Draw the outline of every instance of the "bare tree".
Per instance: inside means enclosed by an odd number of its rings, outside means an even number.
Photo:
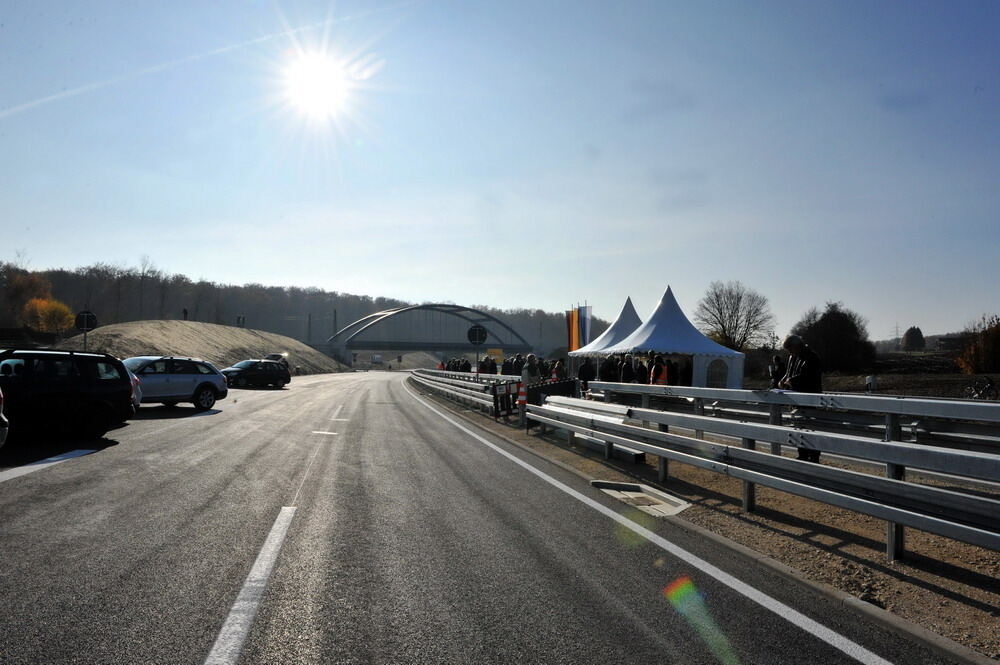
[[[714,280],[710,285],[705,295],[699,302],[694,314],[695,321],[703,332],[719,343],[730,348],[741,351],[753,343],[766,341],[773,330],[775,320],[766,297],[738,281],[721,282]]]

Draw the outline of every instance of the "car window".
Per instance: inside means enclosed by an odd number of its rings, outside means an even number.
[[[142,374],[167,374],[167,360],[158,360],[149,364],[142,370]]]
[[[236,363],[233,367],[241,369],[245,369],[250,368],[254,366],[254,362],[249,360],[246,360]]]
[[[32,381],[36,383],[69,382],[79,376],[78,368],[70,357],[44,357],[28,359],[28,363],[31,368]]]
[[[170,363],[170,374],[196,374],[200,373],[193,362],[186,360],[172,360]]]
[[[106,361],[98,361],[92,365],[96,372],[96,378],[99,380],[119,380],[123,378],[121,371],[116,364]]]
[[[0,362],[0,376],[10,377],[23,375],[25,361],[21,358],[9,358]]]
[[[266,365],[263,363],[257,363],[254,368],[258,370],[263,370],[267,369]]]
[[[198,372],[202,374],[215,374],[212,368],[204,364],[200,363],[194,363],[195,366]]]

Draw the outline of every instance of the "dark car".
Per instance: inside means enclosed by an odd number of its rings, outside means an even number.
[[[228,389],[225,378],[214,365],[209,362],[195,358],[187,358],[156,356],[141,356],[124,359],[124,365],[139,378],[142,393],[141,403],[161,403],[172,407],[180,402],[192,402],[197,410],[208,410],[215,406],[216,401],[226,398]]]
[[[223,369],[222,372],[231,386],[241,387],[256,386],[273,386],[279,389],[290,382],[291,376],[287,367],[279,362],[267,360],[251,360],[242,361],[228,368]]]
[[[2,447],[6,441],[9,428],[9,424],[7,419],[4,414],[3,403],[4,399],[2,389],[0,389],[0,447]]]
[[[87,438],[98,438],[133,416],[132,383],[122,361],[106,354],[45,350],[7,350],[0,352],[0,388],[4,396],[4,410],[9,421],[12,436],[19,436],[23,432],[59,432]]]

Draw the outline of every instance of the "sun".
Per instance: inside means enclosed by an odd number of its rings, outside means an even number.
[[[318,119],[332,119],[344,113],[348,104],[352,87],[352,78],[342,62],[325,53],[302,53],[286,67],[283,77],[285,98],[289,104],[303,114]]]

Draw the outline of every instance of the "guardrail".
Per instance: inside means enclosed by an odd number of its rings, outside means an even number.
[[[450,399],[479,408],[496,418],[507,417],[513,413],[516,407],[517,389],[520,379],[498,375],[481,375],[479,380],[470,379],[471,374],[466,373],[419,369],[411,371],[411,378],[420,384]]]
[[[607,400],[618,394],[632,393],[647,397],[641,403],[648,407],[650,396],[669,396],[702,401],[710,399],[768,405],[774,424],[738,421],[691,413],[681,413],[569,398],[548,398],[543,406],[528,405],[530,420],[605,442],[605,455],[610,457],[616,445],[658,456],[660,482],[667,480],[668,460],[679,461],[743,480],[742,508],[749,512],[755,509],[755,485],[759,484],[887,520],[887,555],[891,561],[905,552],[904,526],[911,527],[989,548],[1000,549],[1000,500],[906,481],[906,468],[921,469],[966,478],[1000,482],[1000,455],[898,441],[900,415],[925,416],[924,407],[936,417],[973,418],[990,423],[1000,422],[1000,404],[947,403],[943,401],[830,394],[781,393],[593,382],[591,388],[603,389]],[[800,429],[783,425],[779,409],[785,406],[881,412],[886,420],[886,441],[850,434]],[[780,456],[783,445],[812,449],[885,465],[886,478]],[[704,432],[740,441],[738,446],[704,441]],[[758,442],[771,443],[771,453],[756,450]],[[694,430],[695,436],[680,435],[670,429]]]
[[[712,414],[737,420],[760,419],[776,425],[789,419],[797,426],[819,429],[861,431],[893,441],[903,440],[905,435],[912,441],[989,452],[1000,451],[1000,403],[991,402],[833,393],[802,393],[768,390],[760,391],[615,383],[590,381],[591,392],[603,391],[605,401],[613,402],[627,395],[647,408],[653,399],[669,410],[685,410],[696,415]],[[784,413],[788,407],[794,409],[791,414]]]
[[[440,370],[419,369],[413,371],[418,371],[427,376],[435,376],[474,383],[495,383],[516,381],[520,381],[521,377],[517,375],[485,374],[473,371],[469,372],[459,372]]]

